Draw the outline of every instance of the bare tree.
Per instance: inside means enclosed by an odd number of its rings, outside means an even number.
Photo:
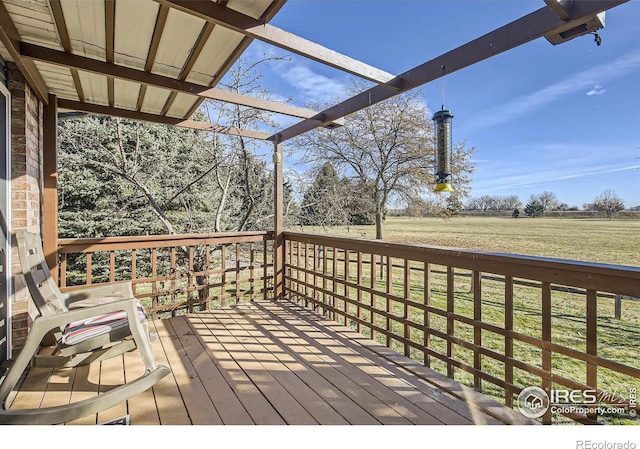
[[[539,194],[532,194],[529,199],[529,203],[537,203],[541,205],[544,211],[553,210],[560,202],[557,197],[553,192],[545,191]]]
[[[371,196],[376,228],[376,239],[382,239],[382,225],[387,209],[388,202],[395,197],[409,201],[427,195],[434,182],[434,161],[433,126],[428,109],[422,100],[422,91],[417,89],[371,106],[346,117],[344,126],[333,130],[319,129],[304,134],[295,139],[293,151],[301,152],[303,162],[318,165],[329,162],[342,174],[366,186]],[[467,190],[470,180],[453,166],[454,187],[462,194]],[[354,84],[349,95],[354,95],[364,89],[362,84]],[[463,147],[458,146],[456,151],[468,154]],[[470,166],[466,169],[472,171],[472,163],[467,160]]]
[[[596,197],[591,205],[593,210],[602,211],[606,212],[607,218],[611,220],[613,214],[620,211],[624,209],[625,205],[623,200],[617,196],[615,192],[611,189],[607,189],[600,195]]]
[[[214,227],[216,232],[232,230],[239,231],[250,228],[264,215],[269,213],[264,200],[272,197],[272,192],[265,191],[266,185],[255,176],[255,170],[266,170],[266,166],[256,158],[255,151],[256,142],[251,139],[246,139],[241,136],[229,136],[222,139],[220,135],[211,140],[211,156],[214,161],[214,175],[217,186],[222,193],[217,209]],[[249,108],[234,104],[230,105],[220,101],[207,99],[202,104],[211,122],[222,123],[241,129],[252,129],[257,130],[262,126],[276,127],[272,113],[253,108]],[[261,67],[274,61],[285,59],[285,57],[265,56],[258,61],[249,65],[241,58],[229,72],[225,82],[220,84],[220,88],[241,94],[269,100],[271,93],[261,87],[260,80],[262,76]],[[234,211],[233,220],[229,219],[230,215],[224,212],[230,209]],[[228,224],[223,223],[223,217],[227,217]],[[235,204],[229,204],[233,197]]]

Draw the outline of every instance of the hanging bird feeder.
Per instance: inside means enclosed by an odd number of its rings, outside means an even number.
[[[435,113],[432,119],[435,123],[436,149],[436,185],[435,192],[452,192],[454,191],[451,185],[451,178],[452,170],[451,165],[452,143],[452,135],[451,128],[453,115],[451,111],[444,109],[444,103],[442,110]]]

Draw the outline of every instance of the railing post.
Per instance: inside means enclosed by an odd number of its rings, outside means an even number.
[[[322,254],[322,287],[323,291],[322,296],[322,304],[325,305],[327,304],[327,293],[326,295],[327,287],[327,261],[328,259],[326,246],[323,246]],[[323,306],[322,311],[322,315],[326,317],[327,315],[327,308]]]
[[[621,319],[622,311],[622,295],[616,293],[615,298],[615,318],[617,319]]]
[[[505,339],[505,356],[508,358],[513,358],[513,338],[507,334],[510,332],[513,331],[513,276],[505,276],[505,317],[504,328],[506,332]],[[513,365],[508,361],[505,365],[505,382],[509,384],[513,384]],[[505,404],[510,407],[513,407],[513,390],[506,388],[505,391]]]
[[[586,352],[590,355],[597,356],[598,351],[597,326],[597,292],[593,290],[588,290],[586,297]],[[587,363],[586,368],[586,375],[587,385],[593,389],[597,389],[597,383],[598,366],[595,364]],[[593,419],[597,419],[597,414],[589,414],[588,416]]]
[[[284,235],[283,230],[284,226],[283,219],[283,166],[282,162],[283,158],[283,145],[279,139],[279,135],[276,135],[274,142],[273,162],[274,164],[274,237],[273,250],[274,272],[274,300],[284,300]]]
[[[423,276],[424,274],[423,283],[423,300],[425,306],[431,306],[431,263],[425,262],[423,267],[424,269]],[[431,336],[430,329],[431,323],[429,310],[425,307],[423,322],[426,329],[423,336],[424,348],[426,349],[430,348]],[[430,367],[430,356],[425,349],[423,356],[424,360],[423,362],[426,367]]]
[[[411,320],[411,309],[408,304],[411,300],[411,263],[409,259],[404,259],[404,303],[403,307],[404,329],[404,355],[410,358],[410,347],[407,342],[411,340],[411,335],[409,323]]]
[[[392,292],[393,276],[393,262],[390,256],[386,256],[386,290],[387,296],[385,302],[386,304],[385,311],[387,315],[386,320],[386,324],[385,328],[386,334],[386,343],[387,347],[391,348],[392,344],[391,333],[391,327],[392,327],[390,315],[392,312],[392,302],[390,298]]]
[[[550,282],[543,282],[542,285],[541,323],[542,339],[545,342],[551,342],[552,338],[552,313],[551,290]],[[547,374],[547,379],[542,379],[542,387],[551,397],[552,381],[551,383],[552,363],[552,354],[550,350],[542,349],[542,368]],[[544,424],[551,424],[552,418],[551,409],[549,408],[542,417]]]
[[[345,279],[344,288],[344,297],[346,298],[344,302],[344,325],[349,327],[349,322],[348,317],[350,314],[350,303],[346,300],[350,298],[350,290],[348,286],[348,283],[350,279],[350,252],[347,248],[344,251],[344,281]]]
[[[447,376],[453,379],[454,377],[454,367],[452,363],[454,356],[454,345],[451,337],[453,337],[455,328],[453,314],[455,312],[454,291],[454,268],[448,265],[447,270],[447,279],[446,283],[447,287],[446,295],[447,299],[447,334],[449,338],[447,340],[447,357],[448,361],[447,366]]]
[[[362,331],[362,321],[363,317],[361,305],[362,303],[362,291],[363,269],[362,252],[358,250],[357,255],[357,283],[358,287],[357,292],[357,315],[358,319],[357,324],[357,330],[360,334]]]
[[[476,348],[482,347],[482,330],[478,325],[482,320],[482,299],[481,276],[481,272],[474,270],[472,276],[474,311],[474,344]],[[482,371],[482,356],[479,350],[475,348],[474,353],[474,369],[476,370],[474,374],[474,388],[478,391],[482,391],[482,380],[478,373]]]

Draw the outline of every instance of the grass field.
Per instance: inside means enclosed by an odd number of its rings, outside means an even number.
[[[385,240],[401,242],[454,247],[496,252],[531,255],[621,265],[640,266],[640,220],[573,219],[553,218],[521,218],[517,219],[500,217],[456,217],[448,219],[431,218],[388,217],[383,224],[383,236]],[[304,231],[365,238],[375,238],[375,226],[354,226],[348,230],[344,227],[320,228],[305,227]]]

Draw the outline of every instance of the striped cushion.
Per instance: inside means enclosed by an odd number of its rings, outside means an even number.
[[[125,311],[117,311],[74,322],[68,325],[63,334],[62,343],[68,346],[77,344],[87,340],[128,326],[128,319]],[[148,318],[142,306],[138,302],[138,317],[141,322]]]

